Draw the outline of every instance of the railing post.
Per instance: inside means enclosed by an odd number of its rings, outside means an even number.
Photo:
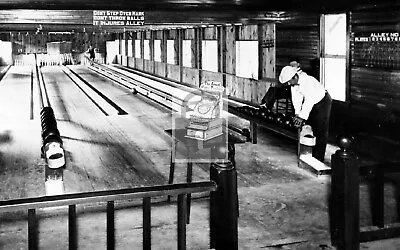
[[[107,229],[107,250],[114,250],[115,248],[115,222],[114,205],[114,201],[108,201],[107,204],[107,223],[106,221]]]
[[[354,138],[350,136],[343,136],[338,137],[338,144],[340,148],[332,157],[332,162],[331,166],[332,170],[331,183],[331,192],[329,205],[330,213],[331,239],[332,245],[337,247],[340,250],[359,250],[359,175],[359,167],[357,157],[351,152],[349,150]]]
[[[211,163],[210,168],[210,179],[217,184],[217,190],[210,193],[210,247],[218,250],[223,249],[238,250],[238,201],[237,178],[237,174],[235,165],[231,161],[227,160],[226,161],[215,163]],[[231,151],[233,147],[229,146],[227,150]],[[232,153],[230,153],[230,158],[232,157]]]
[[[76,209],[76,205],[69,205],[69,211],[68,209],[69,216],[68,216],[69,240],[69,250],[73,250],[77,249],[77,226]]]
[[[34,250],[38,249],[38,230],[37,225],[36,210],[34,209],[29,209],[28,212],[28,249],[30,250]]]
[[[150,197],[147,197],[143,198],[143,250],[151,250],[151,199]]]

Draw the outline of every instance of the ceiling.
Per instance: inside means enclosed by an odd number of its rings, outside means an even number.
[[[153,11],[184,11],[188,10],[205,11],[260,11],[303,10],[329,10],[349,8],[357,4],[370,4],[386,2],[398,2],[395,0],[337,0],[333,1],[313,0],[288,0],[284,1],[270,0],[115,0],[111,1],[97,0],[0,0],[0,9],[35,9],[68,10],[90,10],[94,9],[105,10],[116,10],[123,9],[130,10]]]
[[[103,30],[111,27],[99,27],[93,25],[93,10],[110,10],[141,11],[145,12],[145,25],[124,27],[131,30],[142,29],[156,29],[160,26],[183,27],[191,26],[245,23],[258,23],[262,21],[270,21],[275,22],[287,17],[292,13],[301,13],[316,12],[320,13],[350,10],[357,8],[373,7],[377,4],[384,5],[398,4],[399,0],[333,0],[328,1],[316,0],[290,0],[285,1],[273,0],[114,0],[110,1],[98,0],[0,0],[0,32],[23,31],[58,31],[85,30],[90,31]],[[113,27],[114,31],[123,27]]]

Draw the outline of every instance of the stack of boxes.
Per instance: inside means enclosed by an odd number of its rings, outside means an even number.
[[[201,101],[197,103],[189,120],[189,124],[186,128],[186,137],[192,138],[200,140],[208,140],[223,134],[223,119],[221,118],[222,108],[222,93],[224,89],[220,82],[209,81],[201,85],[200,89],[202,90],[202,97]]]

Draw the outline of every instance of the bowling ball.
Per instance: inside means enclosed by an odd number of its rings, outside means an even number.
[[[271,113],[268,113],[267,119],[269,120],[267,121],[274,122],[275,122],[276,118],[275,120],[275,114],[273,112],[269,112]]]
[[[256,110],[254,108],[250,107],[249,108],[248,114],[252,116],[255,116],[256,112]]]
[[[291,126],[291,122],[290,117],[286,117],[284,121],[284,125],[286,128],[290,128]]]
[[[275,118],[275,122],[280,125],[282,125],[284,122],[285,117],[284,114],[280,113],[277,113]]]
[[[253,108],[254,112],[253,110],[253,114],[255,117],[259,117],[260,110],[256,108]]]
[[[260,109],[259,112],[259,117],[263,119],[267,119],[268,113],[266,109]]]

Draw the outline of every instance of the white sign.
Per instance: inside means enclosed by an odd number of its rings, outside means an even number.
[[[200,89],[206,91],[214,92],[218,92],[222,93],[224,91],[224,87],[223,87],[221,82],[211,81],[206,81],[205,83],[201,84]]]
[[[359,35],[355,36],[354,41],[357,42],[400,42],[400,37],[399,32],[374,32],[367,35]]]
[[[144,25],[144,12],[132,11],[114,11],[98,10],[94,10],[93,13],[93,25],[100,26],[135,26]]]

